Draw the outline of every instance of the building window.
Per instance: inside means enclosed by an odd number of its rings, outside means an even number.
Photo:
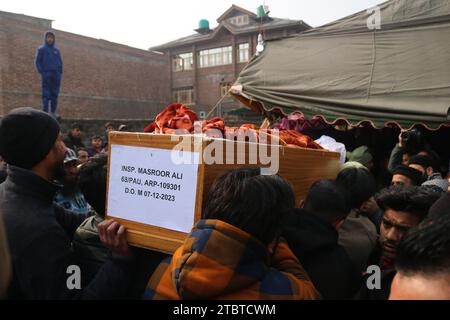
[[[176,102],[180,103],[187,106],[195,104],[194,103],[194,97],[193,88],[183,88],[181,89],[177,89],[173,91],[173,101]]]
[[[232,85],[231,83],[222,83],[220,88],[221,92],[221,97],[223,97],[228,94],[229,90],[231,89]]]
[[[193,66],[193,54],[191,53],[183,53],[185,54],[180,54],[173,57],[173,71],[176,72],[187,70],[192,70]]]
[[[217,48],[205,50],[200,51],[198,55],[199,65],[200,68],[210,67],[214,66],[232,64],[232,46]]]
[[[244,44],[239,44],[238,49],[237,58],[238,56],[238,61],[239,63],[248,62],[249,60],[249,43],[242,43]]]
[[[249,23],[249,16],[247,15],[241,15],[233,17],[229,19],[228,18],[228,22],[232,24],[237,26],[241,26],[248,25]]]

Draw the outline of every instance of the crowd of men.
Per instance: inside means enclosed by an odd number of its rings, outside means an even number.
[[[74,124],[67,136],[62,136],[58,122],[51,115],[29,108],[21,108],[12,111],[0,121],[0,154],[5,163],[4,181],[0,186],[0,295],[8,299],[282,299],[290,300],[343,299],[383,300],[392,299],[450,299],[450,204],[449,181],[437,171],[437,155],[420,140],[420,134],[412,131],[399,137],[399,144],[393,149],[388,168],[392,175],[391,186],[379,189],[372,173],[371,156],[367,147],[361,147],[348,154],[348,160],[335,180],[318,180],[311,186],[300,208],[296,206],[295,195],[289,183],[280,176],[262,175],[260,168],[232,169],[216,179],[205,200],[202,219],[195,224],[182,246],[171,255],[129,247],[125,228],[115,221],[104,219],[105,211],[107,168],[106,139],[93,135],[89,149],[83,144],[81,126]],[[72,286],[68,285],[71,265],[81,269],[81,284]],[[108,124],[105,132],[116,129]]]

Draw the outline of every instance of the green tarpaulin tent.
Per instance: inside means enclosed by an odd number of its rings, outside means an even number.
[[[301,112],[307,117],[321,116],[330,124],[342,119],[355,126],[368,121],[378,128],[393,123],[407,129],[420,123],[433,130],[450,124],[450,0],[392,0],[379,5],[377,9],[364,11],[293,37],[266,42],[263,53],[253,59],[241,73],[231,92],[240,100],[256,109],[268,111],[278,108],[284,113]]]

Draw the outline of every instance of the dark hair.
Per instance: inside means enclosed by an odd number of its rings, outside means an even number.
[[[440,170],[441,160],[440,156],[433,150],[432,151],[431,147],[427,147],[425,151],[431,159],[431,166],[433,167],[434,171],[438,171]]]
[[[109,128],[107,127],[111,127],[115,128],[115,125],[111,122],[107,122],[104,126],[105,129]]]
[[[427,219],[415,228],[410,231],[400,243],[397,249],[396,258],[396,266],[398,271],[406,275],[412,275],[416,273],[435,274],[446,273],[450,273],[450,216],[446,215],[434,220]]]
[[[351,167],[345,169],[341,171],[336,179],[336,181],[347,189],[350,193],[350,203],[351,209],[359,209],[363,203],[367,201],[375,194],[377,190],[375,181],[372,175],[368,169],[364,168],[359,168]]]
[[[433,160],[430,156],[422,155],[415,155],[410,158],[408,163],[409,165],[413,165],[413,164],[422,166],[425,170],[426,169],[429,167],[433,167]]]
[[[81,151],[87,152],[89,151],[85,148],[82,147],[78,148],[77,147],[76,152],[78,156],[78,152]]]
[[[103,138],[99,135],[93,135],[90,139],[91,141],[95,139],[99,139],[103,141]]]
[[[79,183],[80,189],[89,203],[99,215],[104,216],[105,214],[106,191],[107,177],[107,164],[108,156],[105,154],[98,154],[88,160],[85,164],[81,166],[80,171]]]
[[[432,219],[436,219],[440,217],[445,215],[449,217],[450,217],[450,194],[449,192],[442,194],[442,197],[437,200],[430,209],[429,212],[429,218]]]
[[[261,170],[257,168],[230,170],[215,180],[207,196],[202,216],[206,219],[215,219],[223,221],[232,225],[252,235],[266,245],[275,239],[280,231],[280,223],[283,217],[287,212],[295,207],[295,195],[290,185],[282,178],[276,175],[261,175]]]
[[[427,188],[413,186],[409,187],[403,186],[393,186],[383,190],[375,196],[378,206],[384,211],[388,210],[388,209],[410,213],[418,217],[422,220],[426,217],[430,208],[439,197],[438,194]]]
[[[350,194],[346,188],[342,185],[333,180],[321,180],[314,183],[311,187],[305,200],[304,207],[305,210],[321,217],[330,223],[333,223],[345,219],[352,209],[350,205]]]
[[[395,168],[393,175],[402,175],[410,179],[416,186],[420,186],[424,181],[424,177],[421,171],[418,170],[404,165],[400,165]]]
[[[83,131],[83,127],[79,124],[77,123],[73,123],[71,127],[72,131],[74,129],[80,129],[78,130]]]
[[[402,132],[402,138],[404,142],[404,147],[408,154],[416,154],[424,150],[426,144],[425,139],[421,130],[417,128],[414,129],[409,131]]]

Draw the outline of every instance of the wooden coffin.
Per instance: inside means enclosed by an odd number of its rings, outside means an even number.
[[[107,212],[107,218],[116,220],[127,228],[128,241],[132,245],[172,254],[183,242],[194,223],[201,218],[203,201],[215,178],[227,170],[242,167],[270,167],[266,158],[255,156],[264,151],[268,157],[278,161],[278,174],[290,182],[295,192],[298,205],[303,199],[311,184],[320,179],[334,179],[339,171],[339,154],[322,150],[316,150],[276,146],[268,147],[262,144],[187,136],[177,136],[139,133],[111,132],[109,142]],[[175,148],[178,156],[189,155],[198,155],[198,163],[182,164],[171,163],[169,156]]]

